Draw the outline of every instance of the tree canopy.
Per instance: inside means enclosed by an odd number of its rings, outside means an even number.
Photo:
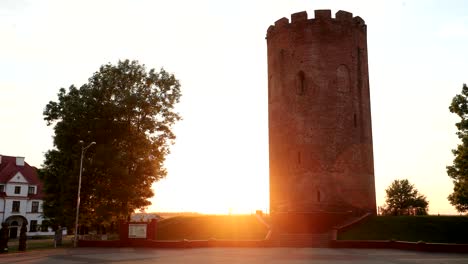
[[[461,142],[456,149],[452,150],[452,151],[455,156],[452,166],[447,166],[447,173],[452,178],[454,185],[453,193],[448,196],[448,199],[453,206],[460,212],[464,212],[468,211],[468,87],[464,83],[461,94],[457,94],[453,99],[449,108],[450,112],[457,115],[462,119],[456,125],[458,132],[456,133]]]
[[[419,193],[415,187],[406,179],[401,180],[394,180],[390,186],[386,190],[386,204],[382,210],[382,214],[387,215],[426,215],[428,208],[428,202],[425,196]]]
[[[45,153],[45,162],[39,173],[43,181],[46,194],[43,207],[45,215],[61,225],[72,227],[76,205],[80,159],[82,148],[91,142],[96,142],[84,155],[82,179],[80,214],[80,224],[109,223],[120,218],[125,218],[136,209],[143,208],[151,204],[147,199],[153,197],[152,184],[167,175],[163,164],[166,156],[169,152],[169,146],[176,140],[172,128],[173,124],[181,118],[174,108],[181,95],[179,81],[171,74],[162,69],[158,71],[151,69],[147,71],[145,66],[135,61],[124,60],[114,65],[109,63],[103,66],[89,78],[87,83],[78,88],[71,84],[68,90],[61,88],[58,94],[58,101],[51,101],[47,104],[43,113],[48,125],[54,125],[54,148]]]

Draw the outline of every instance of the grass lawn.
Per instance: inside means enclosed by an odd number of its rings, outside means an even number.
[[[54,248],[54,241],[53,236],[49,238],[34,239],[32,238],[27,240],[26,242],[27,246],[26,250],[28,251],[32,250],[45,249],[50,249]],[[8,242],[9,253],[16,252],[18,252],[19,239],[10,239]],[[69,235],[63,237],[62,242],[62,246],[60,247],[72,247],[73,243],[73,237],[75,236]]]
[[[408,241],[415,242],[420,241],[436,243],[461,243],[468,244],[468,217],[464,216],[375,216],[345,232],[338,234],[338,240],[389,240]]]
[[[163,220],[158,223],[157,232],[157,240],[177,240],[186,239],[193,240],[219,239],[252,240],[257,240],[264,239],[268,231],[266,227],[257,221],[255,215],[203,215],[199,216],[179,216],[166,219]]]

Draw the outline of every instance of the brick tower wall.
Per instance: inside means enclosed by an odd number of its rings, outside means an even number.
[[[362,18],[340,10],[333,19],[330,10],[315,10],[315,19],[309,19],[306,12],[292,14],[290,23],[287,18],[280,19],[267,30],[268,66],[269,140],[270,182],[270,213],[303,212],[352,212],[360,214],[366,212],[376,213],[371,119],[367,51],[366,26]]]

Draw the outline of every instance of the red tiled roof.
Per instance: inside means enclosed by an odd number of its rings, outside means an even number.
[[[26,162],[24,162],[24,166],[16,166],[16,157],[14,157],[1,155],[0,164],[0,184],[2,183],[4,184],[11,180],[19,171],[30,185],[37,185],[37,191],[35,195],[31,195],[28,197],[39,199],[43,197],[42,188],[42,184],[39,178],[37,173],[37,169],[31,166]]]

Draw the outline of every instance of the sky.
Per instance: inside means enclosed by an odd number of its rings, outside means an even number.
[[[429,201],[429,213],[456,214],[455,210],[446,199],[454,187],[445,170],[454,158],[451,151],[458,143],[455,124],[459,119],[447,109],[450,102],[468,80],[468,2],[460,0],[382,1],[245,0],[227,1],[188,0],[154,1],[48,1],[0,0],[0,155],[24,156],[29,164],[40,167],[44,160],[44,153],[52,147],[53,130],[43,119],[42,113],[48,101],[56,101],[58,90],[72,85],[81,86],[101,65],[127,59],[136,60],[150,68],[163,68],[174,74],[181,82],[182,98],[176,109],[184,118],[174,128],[177,138],[166,161],[167,177],[154,185],[155,195],[147,211],[195,211],[205,213],[249,213],[258,210],[268,211],[268,129],[266,31],[276,20],[306,10],[311,18],[315,9],[345,10],[363,18],[367,25],[369,66],[377,205],[384,205],[386,189],[394,179],[408,179]]]

